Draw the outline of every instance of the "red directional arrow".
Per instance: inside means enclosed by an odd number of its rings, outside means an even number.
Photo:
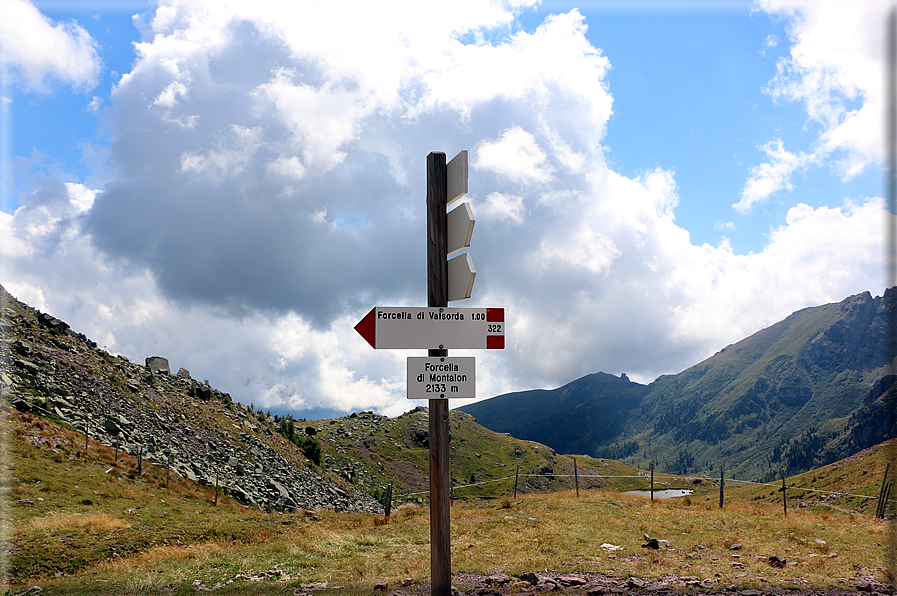
[[[355,330],[374,348],[376,348],[376,313],[377,307],[375,307],[355,326]]]

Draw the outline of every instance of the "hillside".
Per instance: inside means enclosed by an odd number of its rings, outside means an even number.
[[[394,419],[364,411],[335,419],[308,421],[269,415],[235,401],[230,395],[192,378],[185,368],[172,375],[165,357],[148,357],[144,366],[110,354],[60,320],[16,300],[0,287],[0,387],[3,403],[78,433],[88,445],[118,446],[122,455],[138,456],[158,468],[209,488],[218,485],[243,505],[272,509],[331,508],[337,510],[379,512],[385,487],[393,484],[394,504],[428,499],[428,418],[426,408],[416,408]],[[517,489],[521,493],[574,487],[573,459],[542,445],[489,431],[461,412],[452,412],[451,469],[458,499],[479,496],[494,497],[514,492],[514,475],[519,475]],[[591,479],[586,476],[633,476],[635,472],[616,463],[580,457],[577,462],[584,486],[624,487],[618,480]],[[65,448],[66,457],[81,457],[81,449],[69,438]]]
[[[488,428],[545,443],[560,452],[615,458],[645,468],[652,460],[664,471],[683,474],[712,471],[722,467],[739,476],[761,479],[777,477],[781,468],[791,475],[841,459],[888,438],[885,401],[894,389],[892,378],[886,376],[885,340],[888,318],[895,316],[895,289],[890,289],[881,297],[872,297],[868,292],[850,297],[839,303],[803,309],[678,374],[664,376],[647,386],[601,373],[581,378],[558,389],[504,395],[460,408]]]
[[[327,585],[330,593],[367,594],[380,582],[389,582],[388,593],[410,596],[427,594],[429,528],[427,507],[408,504],[393,510],[392,517],[317,509],[294,512],[262,511],[173,474],[168,483],[164,469],[146,464],[142,475],[135,474],[136,458],[92,441],[84,452],[81,434],[2,403],[0,409],[7,451],[0,487],[8,500],[0,510],[4,564],[0,569],[0,590],[13,594],[37,593],[78,595],[161,594],[308,594]],[[887,457],[883,445],[822,469],[787,480],[789,511],[783,518],[780,484],[739,486],[727,481],[725,508],[717,507],[718,483],[702,482],[690,497],[654,501],[609,490],[564,491],[455,502],[452,508],[453,582],[468,594],[510,594],[556,590],[571,594],[651,592],[666,594],[795,594],[887,592],[882,548],[889,522],[871,518]],[[645,535],[669,541],[669,547],[654,551],[645,548]],[[516,586],[493,584],[503,574],[519,580]],[[362,426],[359,415],[333,424]],[[772,566],[771,555],[782,557],[788,565]],[[670,483],[694,481],[664,477]]]

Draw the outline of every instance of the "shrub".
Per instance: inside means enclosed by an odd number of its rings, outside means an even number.
[[[311,437],[300,437],[296,436],[293,441],[305,454],[308,459],[316,465],[320,466],[322,453],[320,445],[317,440]]]

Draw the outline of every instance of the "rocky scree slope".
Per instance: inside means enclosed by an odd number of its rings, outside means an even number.
[[[320,507],[343,511],[382,513],[383,506],[369,494],[334,476],[311,466],[302,451],[273,431],[273,420],[238,403],[227,394],[193,379],[184,368],[172,376],[165,358],[148,357],[146,367],[109,354],[85,337],[72,331],[66,323],[16,300],[0,286],[0,396],[21,411],[30,411],[89,434],[89,438],[137,456],[138,451],[145,460],[201,484],[214,485],[216,481],[244,505],[286,510]]]

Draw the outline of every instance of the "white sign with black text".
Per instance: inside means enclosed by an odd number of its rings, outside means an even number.
[[[475,357],[407,357],[407,399],[443,399],[476,398],[476,374]]]

